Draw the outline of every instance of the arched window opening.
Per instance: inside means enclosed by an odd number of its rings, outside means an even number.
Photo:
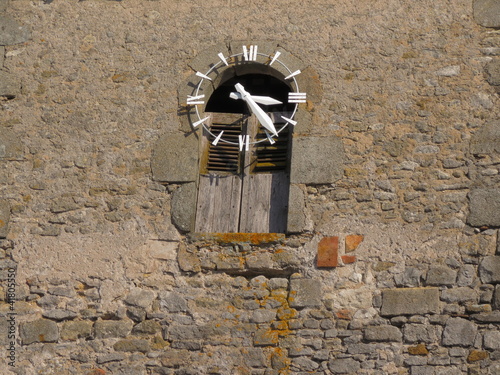
[[[235,84],[239,83],[243,85],[247,91],[255,95],[269,96],[284,103],[282,104],[265,106],[266,111],[271,112],[292,112],[295,105],[288,103],[288,95],[291,89],[285,82],[271,75],[263,74],[244,74],[246,75],[235,76],[220,84],[210,97],[205,110],[207,112],[231,113],[250,114],[247,105],[241,100],[228,100],[230,93],[235,91]]]

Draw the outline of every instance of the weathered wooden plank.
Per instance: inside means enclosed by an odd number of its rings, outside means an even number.
[[[280,172],[269,174],[255,174],[245,176],[243,184],[240,220],[240,232],[271,233],[282,233],[286,231],[287,212],[289,189],[289,180],[288,175],[284,172]]]
[[[195,231],[200,232],[238,232],[238,221],[240,213],[241,184],[241,178],[236,175],[228,175],[220,176],[212,175],[210,176],[200,176],[195,227]]]

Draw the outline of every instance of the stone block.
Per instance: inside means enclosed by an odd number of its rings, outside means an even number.
[[[485,331],[483,338],[484,348],[488,350],[500,350],[500,331],[487,331],[486,333]]]
[[[1,128],[3,129],[0,132],[0,159],[11,160],[23,160],[24,157],[23,152],[23,144],[20,135],[10,129]],[[2,73],[0,70],[0,96],[2,96],[2,89],[3,81]]]
[[[479,269],[479,275],[482,282],[486,284],[496,284],[500,283],[500,256],[488,256],[484,257],[480,264]]]
[[[317,307],[321,306],[322,302],[322,292],[321,283],[319,280],[305,279],[292,279],[290,283],[289,305],[294,308],[313,307]]]
[[[451,269],[451,268],[444,266],[434,266],[429,269],[427,274],[426,283],[427,285],[436,286],[452,286],[455,284],[457,276],[457,271]]]
[[[494,311],[492,312],[480,313],[472,315],[472,318],[477,321],[483,323],[500,323],[500,311]]]
[[[396,289],[387,289],[382,292],[382,300],[381,315],[385,316],[408,315],[413,315],[435,313],[439,312],[439,289],[435,288],[400,288]]]
[[[126,339],[117,341],[113,346],[114,351],[127,352],[137,352],[146,353],[150,351],[150,345],[148,340],[142,339]]]
[[[20,334],[21,340],[23,345],[27,345],[38,342],[56,342],[59,338],[59,331],[56,323],[50,320],[46,319],[40,319],[32,322],[22,323],[20,326]]]
[[[403,273],[395,275],[394,279],[397,286],[408,287],[416,287],[420,286],[420,282],[422,274],[422,271],[416,268],[412,267],[406,267]]]
[[[341,139],[335,136],[321,137],[314,137],[294,137],[292,146],[291,175],[291,183],[304,184],[317,184],[332,183],[342,178],[344,169],[344,154],[343,145]]]
[[[275,346],[279,343],[279,338],[278,331],[269,329],[270,328],[260,328],[255,332],[253,342],[254,346]]]
[[[493,295],[493,299],[492,304],[494,309],[499,310],[500,310],[500,284],[498,284],[497,286],[496,284],[495,290]]]
[[[8,233],[10,217],[10,205],[8,201],[3,199],[0,199],[0,238],[6,238]]]
[[[490,85],[494,86],[496,88],[497,92],[500,92],[500,59],[494,59],[489,62],[485,67],[486,75],[486,79]]]
[[[473,3],[473,14],[475,22],[482,26],[486,27],[499,28],[500,26],[500,3],[496,0],[475,0]]]
[[[472,136],[470,142],[470,150],[473,155],[487,155],[495,153],[500,153],[500,121],[494,121],[496,122],[491,122],[484,125],[477,131]]]
[[[99,339],[108,338],[120,338],[125,337],[130,334],[133,325],[132,321],[128,320],[120,321],[104,320],[99,320],[94,324],[95,337]]]
[[[198,327],[193,325],[185,326],[187,325],[173,325],[169,326],[166,339],[171,340],[196,340],[202,338],[202,333]]]
[[[339,238],[335,236],[330,237],[326,237],[322,238],[318,244],[317,261],[317,267],[338,267],[338,246]]]
[[[31,38],[31,32],[27,27],[22,25],[15,20],[8,16],[0,15],[0,45],[5,46],[9,45],[13,45],[25,42]]]
[[[366,328],[364,332],[364,337],[366,341],[385,342],[402,342],[402,333],[397,327],[389,325],[382,325],[380,326],[371,326]]]
[[[171,313],[186,312],[188,309],[188,307],[186,299],[178,293],[174,292],[160,292],[159,295],[160,304],[160,308]]]
[[[418,342],[431,343],[436,342],[438,335],[437,328],[435,325],[419,324],[405,324],[403,331],[404,335],[404,340],[408,343],[420,343]]]
[[[243,350],[242,348],[242,353],[244,360],[245,364],[250,367],[257,368],[263,368],[267,366],[267,363],[266,356],[261,348],[244,348]]]
[[[290,184],[289,197],[288,211],[287,224],[287,233],[296,233],[301,232],[305,230],[306,226],[305,204],[304,193],[300,187],[295,184]]]
[[[78,314],[72,311],[64,309],[51,309],[53,310],[44,311],[42,314],[43,317],[58,321],[69,320],[73,319],[78,316]]]
[[[186,232],[191,231],[194,226],[196,211],[196,206],[197,190],[195,182],[184,184],[174,191],[172,195],[171,206],[171,215],[173,224],[180,230]]]
[[[451,303],[457,303],[461,304],[470,303],[476,304],[479,300],[479,295],[474,289],[466,287],[460,287],[454,288],[446,289],[442,291],[441,298],[444,302]]]
[[[494,189],[478,188],[473,190],[469,194],[469,198],[470,202],[469,207],[470,211],[467,220],[468,224],[475,227],[488,226],[492,226],[496,227],[500,226],[500,189]]]
[[[328,369],[334,374],[353,374],[357,373],[361,366],[359,362],[351,358],[347,358],[343,359],[333,359],[328,362]]]
[[[64,340],[74,341],[80,338],[84,339],[91,338],[92,334],[93,323],[89,321],[68,321],[63,324],[61,331],[61,339]]]
[[[124,301],[126,304],[138,307],[148,308],[156,297],[155,292],[149,290],[138,288],[133,288],[127,296]]]
[[[185,272],[197,272],[201,271],[201,262],[197,254],[188,251],[184,243],[180,243],[179,249],[177,258],[180,269]]]
[[[5,98],[12,99],[19,95],[21,89],[21,85],[19,79],[14,75],[10,73],[4,71],[0,71],[0,96]],[[0,151],[0,157],[1,155],[1,149]]]
[[[468,320],[460,318],[451,318],[447,320],[443,333],[442,344],[445,346],[471,346],[474,344],[475,338],[477,331],[477,326],[472,322]]]
[[[173,183],[176,182],[191,182],[196,181],[199,169],[198,151],[199,147],[199,139],[193,134],[188,135],[179,133],[168,133],[161,136],[155,144],[153,149],[153,153],[151,163],[153,178],[157,181]]]
[[[137,335],[152,335],[152,336],[160,332],[161,332],[161,324],[154,320],[146,320],[136,325],[132,330],[132,334]]]

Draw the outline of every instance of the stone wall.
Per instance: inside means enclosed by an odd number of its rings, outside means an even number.
[[[122,0],[50,1],[0,0],[0,345],[0,368],[7,374],[131,374],[496,374],[500,372],[500,170],[500,128],[498,104],[500,40],[497,1],[311,1],[307,2],[218,0],[195,2]],[[185,168],[176,158],[175,140],[197,137],[182,119],[185,108],[178,98],[194,73],[189,63],[214,46],[258,40],[277,44],[307,63],[315,73],[312,99],[301,108],[309,122],[293,131],[296,142],[306,139],[331,139],[344,154],[333,181],[309,182],[299,170],[291,189],[292,234],[196,234],[181,225],[190,202],[183,199],[194,178],[167,183],[154,176],[157,146],[170,139],[164,162]],[[314,165],[325,165],[322,151],[306,155]]]

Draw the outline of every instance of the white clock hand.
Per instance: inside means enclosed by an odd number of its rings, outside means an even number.
[[[257,118],[262,125],[274,135],[278,136],[277,132],[271,119],[256,103],[252,98],[252,97],[244,88],[241,84],[237,83],[235,87],[238,93],[241,94],[241,98],[246,102],[252,113],[254,113]],[[233,98],[235,96],[230,96]]]
[[[251,98],[257,103],[267,105],[273,105],[282,104],[282,102],[268,96],[262,96],[250,95]],[[243,99],[241,94],[238,92],[231,92],[229,96],[233,99]]]

